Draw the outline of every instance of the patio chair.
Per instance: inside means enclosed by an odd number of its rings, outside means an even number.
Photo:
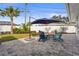
[[[45,33],[41,31],[39,35],[39,41],[45,42],[47,38],[46,39]]]
[[[63,41],[62,34],[63,33],[55,33],[53,36],[53,40],[56,41]]]

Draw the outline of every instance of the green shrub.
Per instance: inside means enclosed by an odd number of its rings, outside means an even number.
[[[26,30],[26,31],[20,28],[14,28],[13,31],[15,34],[19,33],[17,34],[22,33],[28,33],[30,31]]]
[[[20,34],[24,33],[28,33],[29,31],[28,24],[21,24],[19,28],[14,28],[13,31],[15,34],[19,33],[17,34],[22,33]]]
[[[9,41],[17,39],[18,38],[16,38],[13,36],[2,36],[0,39],[1,42]]]
[[[31,35],[34,36],[38,35],[37,34],[36,31],[31,31]]]
[[[14,33],[18,33],[20,30],[18,28],[14,28],[13,31]]]

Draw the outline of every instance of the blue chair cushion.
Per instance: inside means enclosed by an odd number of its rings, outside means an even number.
[[[43,32],[41,32],[39,36],[39,39],[43,41],[47,40],[46,39],[45,33]]]
[[[64,40],[62,38],[62,34],[60,33],[55,34],[53,36],[53,40],[58,41]]]

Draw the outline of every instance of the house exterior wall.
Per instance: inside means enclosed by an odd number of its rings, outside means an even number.
[[[10,32],[11,30],[11,26],[9,25],[0,25],[0,32]],[[17,27],[18,28],[20,26],[14,26],[14,28]]]
[[[9,32],[10,30],[10,25],[0,25],[0,32]]]

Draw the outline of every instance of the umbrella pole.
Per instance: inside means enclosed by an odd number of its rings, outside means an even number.
[[[30,33],[31,30],[30,25],[31,17],[29,17],[29,39],[31,39],[31,31]]]

